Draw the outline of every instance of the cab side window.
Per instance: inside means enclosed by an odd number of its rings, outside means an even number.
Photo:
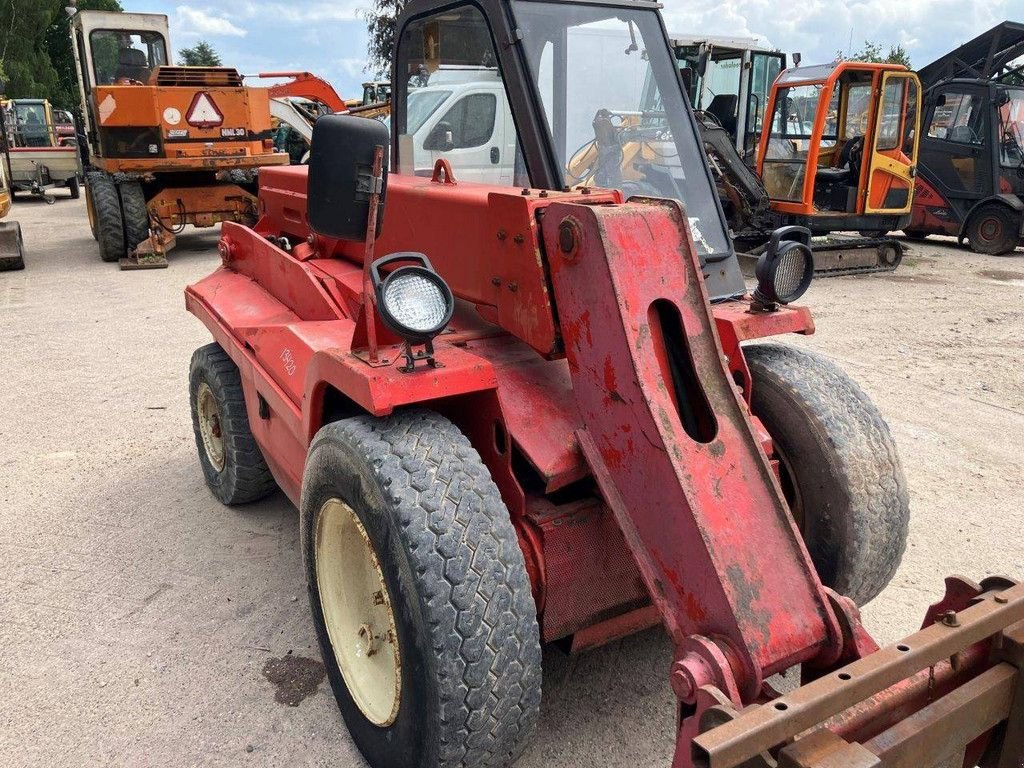
[[[982,144],[984,137],[984,111],[980,95],[947,91],[944,95],[944,103],[935,107],[926,136],[960,144]]]
[[[482,14],[475,6],[466,5],[411,21],[401,32],[400,59],[396,64],[396,71],[408,74],[403,94],[400,90],[404,118],[398,114],[393,130],[397,131],[398,167],[403,173],[430,176],[438,160],[446,160],[459,181],[512,186],[519,168],[517,136],[490,30]]]

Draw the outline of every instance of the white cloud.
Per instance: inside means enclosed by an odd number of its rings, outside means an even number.
[[[904,45],[917,68],[1007,18],[1019,17],[1024,4],[1019,0],[989,0],[984,3],[965,3],[960,0],[857,0],[842,2],[835,0],[805,0],[785,13],[775,0],[665,0],[664,14],[671,33],[764,37],[787,52],[801,51],[806,64],[828,63],[839,51],[858,50],[868,41],[879,44],[884,50],[895,43]]]
[[[176,33],[187,36],[226,36],[243,37],[247,36],[247,31],[237,26],[228,18],[211,14],[205,11],[186,5],[176,7],[176,15],[174,29]]]

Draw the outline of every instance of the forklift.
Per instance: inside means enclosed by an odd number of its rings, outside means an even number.
[[[919,73],[926,95],[915,196],[911,219],[904,231],[910,239],[923,239],[932,234],[955,236],[961,245],[966,241],[972,251],[993,255],[1007,255],[1024,241],[1024,64],[1017,60],[1024,54],[1024,24],[1006,21],[922,68]]]

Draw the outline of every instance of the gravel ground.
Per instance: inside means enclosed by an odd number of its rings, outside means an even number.
[[[195,456],[187,404],[187,365],[193,349],[209,341],[203,326],[184,311],[182,289],[217,265],[216,233],[184,233],[166,271],[123,272],[99,261],[82,202],[62,198],[53,206],[20,200],[13,212],[25,229],[28,269],[0,275],[0,376],[0,595],[0,766],[361,765],[322,677],[302,583],[295,511],[281,494],[242,510],[224,509],[206,491]],[[894,583],[864,611],[867,627],[885,642],[915,630],[926,605],[940,593],[943,574],[1023,574],[1020,452],[1024,426],[1024,253],[1004,258],[984,257],[932,242],[912,251],[896,275],[822,280],[807,295],[818,321],[818,334],[794,342],[832,355],[874,397],[893,428],[911,486],[913,513],[910,547]],[[671,651],[660,632],[649,632],[572,660],[547,652],[543,726],[520,766],[590,766],[597,754],[609,765],[667,765],[673,748],[673,708],[666,673]]]

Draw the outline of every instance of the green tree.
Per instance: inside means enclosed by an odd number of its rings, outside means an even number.
[[[836,60],[843,60],[862,61],[872,63],[888,63],[902,65],[912,70],[911,60],[905,48],[900,44],[890,45],[888,53],[883,53],[882,45],[869,41],[865,41],[864,47],[859,51],[847,55],[841,51],[837,52]]]
[[[5,95],[12,98],[50,98],[57,82],[57,74],[52,65],[45,44],[45,35],[61,0],[1,0],[0,5],[0,66],[6,74]]]
[[[219,55],[212,46],[206,40],[200,40],[194,47],[181,49],[178,54],[179,58],[179,64],[186,66],[194,66],[217,67],[222,66],[222,61]]]
[[[57,5],[54,17],[46,31],[45,46],[57,77],[56,87],[49,97],[55,106],[72,110],[77,114],[80,110],[80,99],[78,82],[70,39],[70,19],[64,10],[65,2],[61,0]],[[78,0],[77,6],[79,10],[94,10],[114,12],[122,12],[123,8],[118,0]]]
[[[405,6],[406,0],[374,0],[374,7],[363,15],[368,27],[368,60],[366,71],[373,72],[376,77],[389,76],[393,50],[396,19]]]

